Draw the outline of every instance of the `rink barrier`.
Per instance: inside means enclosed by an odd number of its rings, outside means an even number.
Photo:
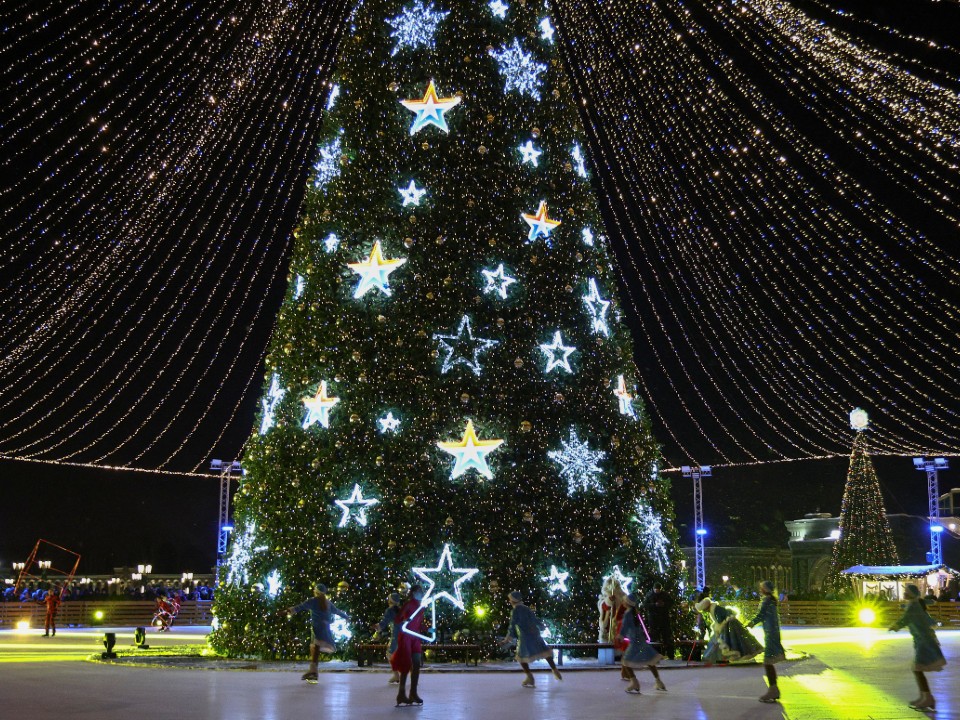
[[[157,608],[155,601],[143,601],[131,600],[73,601],[69,600],[61,603],[56,620],[58,627],[128,626],[132,627],[149,625]],[[23,621],[27,621],[32,628],[43,628],[47,608],[41,603],[22,603],[0,602],[0,628],[8,629]],[[182,602],[175,624],[182,625],[210,625],[213,619],[212,601],[195,600]]]

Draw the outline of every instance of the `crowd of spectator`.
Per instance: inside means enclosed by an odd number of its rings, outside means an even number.
[[[112,578],[95,580],[73,580],[64,589],[59,581],[51,580],[38,580],[27,582],[17,591],[14,584],[5,581],[0,598],[3,602],[44,602],[48,593],[56,587],[62,590],[61,601],[94,600],[153,600],[159,597],[177,598],[180,602],[193,600],[210,601],[213,597],[213,588],[206,580],[184,581],[178,578],[141,580]]]

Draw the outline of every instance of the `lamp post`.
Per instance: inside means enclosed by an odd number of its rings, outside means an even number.
[[[681,471],[684,477],[692,479],[694,488],[694,509],[695,543],[696,586],[698,590],[702,590],[706,582],[705,572],[704,539],[707,532],[703,525],[702,494],[701,478],[712,476],[712,468],[708,466],[682,466]]]
[[[929,555],[930,564],[939,566],[943,564],[941,538],[944,528],[940,521],[938,475],[938,471],[949,469],[946,458],[936,458],[928,459],[921,457],[914,457],[913,462],[916,469],[926,473],[927,477],[928,499],[928,518],[930,525],[930,535],[931,549]]]
[[[227,548],[230,533],[233,529],[229,521],[230,485],[231,475],[243,473],[240,461],[226,462],[219,459],[211,459],[210,464],[210,470],[220,475],[218,538],[216,560],[216,570],[214,583],[218,582],[219,568],[223,561]]]

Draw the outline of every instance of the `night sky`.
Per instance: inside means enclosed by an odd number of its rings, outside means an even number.
[[[348,4],[326,3],[323,10],[296,9],[291,32],[241,52],[235,47],[259,22],[246,2],[219,2],[201,10],[187,3],[171,3],[157,23],[148,23],[123,4],[90,1],[71,5],[28,3],[2,10],[0,56],[4,86],[15,91],[0,107],[2,243],[0,247],[0,388],[7,419],[29,407],[28,421],[6,425],[0,436],[0,455],[28,455],[33,441],[43,448],[52,427],[62,427],[63,444],[39,456],[202,473],[210,457],[236,458],[253,425],[261,393],[262,359],[286,285],[290,233],[296,222],[331,60]],[[83,554],[82,574],[106,573],[118,566],[152,563],[158,572],[205,571],[215,560],[218,479],[210,477],[147,473],[0,460],[0,568],[25,558],[37,538],[49,539]],[[782,521],[818,510],[838,514],[847,462],[841,458],[716,469],[703,488],[710,545],[784,545],[787,537]],[[956,40],[960,11],[954,3],[837,0],[794,0],[793,5],[846,31],[861,33],[863,43],[900,54],[913,74],[936,80],[960,76],[960,54],[950,48],[932,48],[838,17],[829,10],[839,7],[941,44]],[[675,465],[692,461],[670,439],[665,423],[703,464],[720,462],[717,453],[686,428],[687,419],[672,403],[668,380],[679,368],[658,368],[638,339],[636,360],[663,415],[653,419],[667,459]],[[166,147],[172,139],[200,137],[198,103],[218,93],[237,58],[262,64],[261,81],[274,86],[237,96],[229,111],[209,124],[214,142],[178,156]],[[717,39],[768,97],[863,178],[870,176],[837,138],[817,136],[822,130],[787,98],[775,79],[718,32]],[[905,456],[874,458],[890,513],[926,514],[925,478]],[[942,238],[945,253],[956,253],[956,229],[878,177],[871,189],[927,237]],[[22,357],[17,349],[44,321],[45,309],[70,292],[81,302],[57,329]],[[678,475],[672,475],[681,539],[690,541],[691,489]],[[147,173],[159,172],[170,194],[143,201]],[[110,41],[91,63],[86,61],[91,42],[110,20]],[[949,277],[924,277],[932,291],[948,297],[956,290]],[[903,340],[886,344],[892,358],[923,352]],[[636,329],[651,326],[642,306],[624,317]],[[629,183],[619,168],[608,168],[605,188]],[[742,442],[765,459],[766,443],[758,436]],[[189,49],[180,63],[162,60],[176,46]],[[941,489],[956,486],[954,466],[941,476]],[[622,267],[629,267],[622,241],[611,238]],[[85,308],[100,330],[85,335]],[[627,283],[641,287],[650,280],[628,272]],[[122,208],[147,208],[141,218],[129,218]],[[723,453],[744,462],[734,446],[723,446]],[[87,291],[82,282],[92,276],[101,280]],[[149,293],[139,282],[153,272]],[[591,136],[594,151],[607,140]],[[948,559],[958,542],[947,541]],[[557,11],[561,32],[566,11]]]

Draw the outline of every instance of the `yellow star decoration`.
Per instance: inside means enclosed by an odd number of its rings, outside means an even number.
[[[407,109],[414,112],[416,116],[410,128],[410,135],[413,135],[428,125],[432,125],[440,129],[445,133],[449,132],[444,113],[459,104],[462,99],[458,96],[439,98],[433,80],[431,80],[422,100],[400,100],[401,104]]]
[[[324,428],[329,427],[329,412],[332,407],[339,402],[339,398],[333,397],[327,395],[327,385],[326,381],[321,381],[320,386],[315,397],[311,398],[309,396],[303,399],[303,403],[307,409],[307,415],[301,426],[305,429],[317,422]]]
[[[470,469],[474,469],[488,479],[492,479],[493,475],[487,464],[486,455],[497,449],[505,441],[501,439],[489,440],[479,440],[475,432],[472,420],[468,420],[462,441],[438,441],[437,444],[439,448],[456,457],[456,462],[451,473],[451,479],[455,479]]]
[[[523,213],[522,218],[527,222],[530,227],[528,235],[528,241],[531,242],[537,239],[541,235],[546,238],[549,238],[551,231],[562,223],[561,221],[553,220],[548,217],[548,209],[545,201],[541,201],[537,213],[534,215]]]
[[[390,273],[406,262],[406,258],[399,258],[391,260],[385,260],[382,253],[380,241],[376,241],[367,260],[362,262],[347,264],[350,269],[361,276],[360,281],[354,293],[354,298],[360,298],[368,291],[375,288],[379,290],[387,296],[392,294],[388,284],[388,278]]]

